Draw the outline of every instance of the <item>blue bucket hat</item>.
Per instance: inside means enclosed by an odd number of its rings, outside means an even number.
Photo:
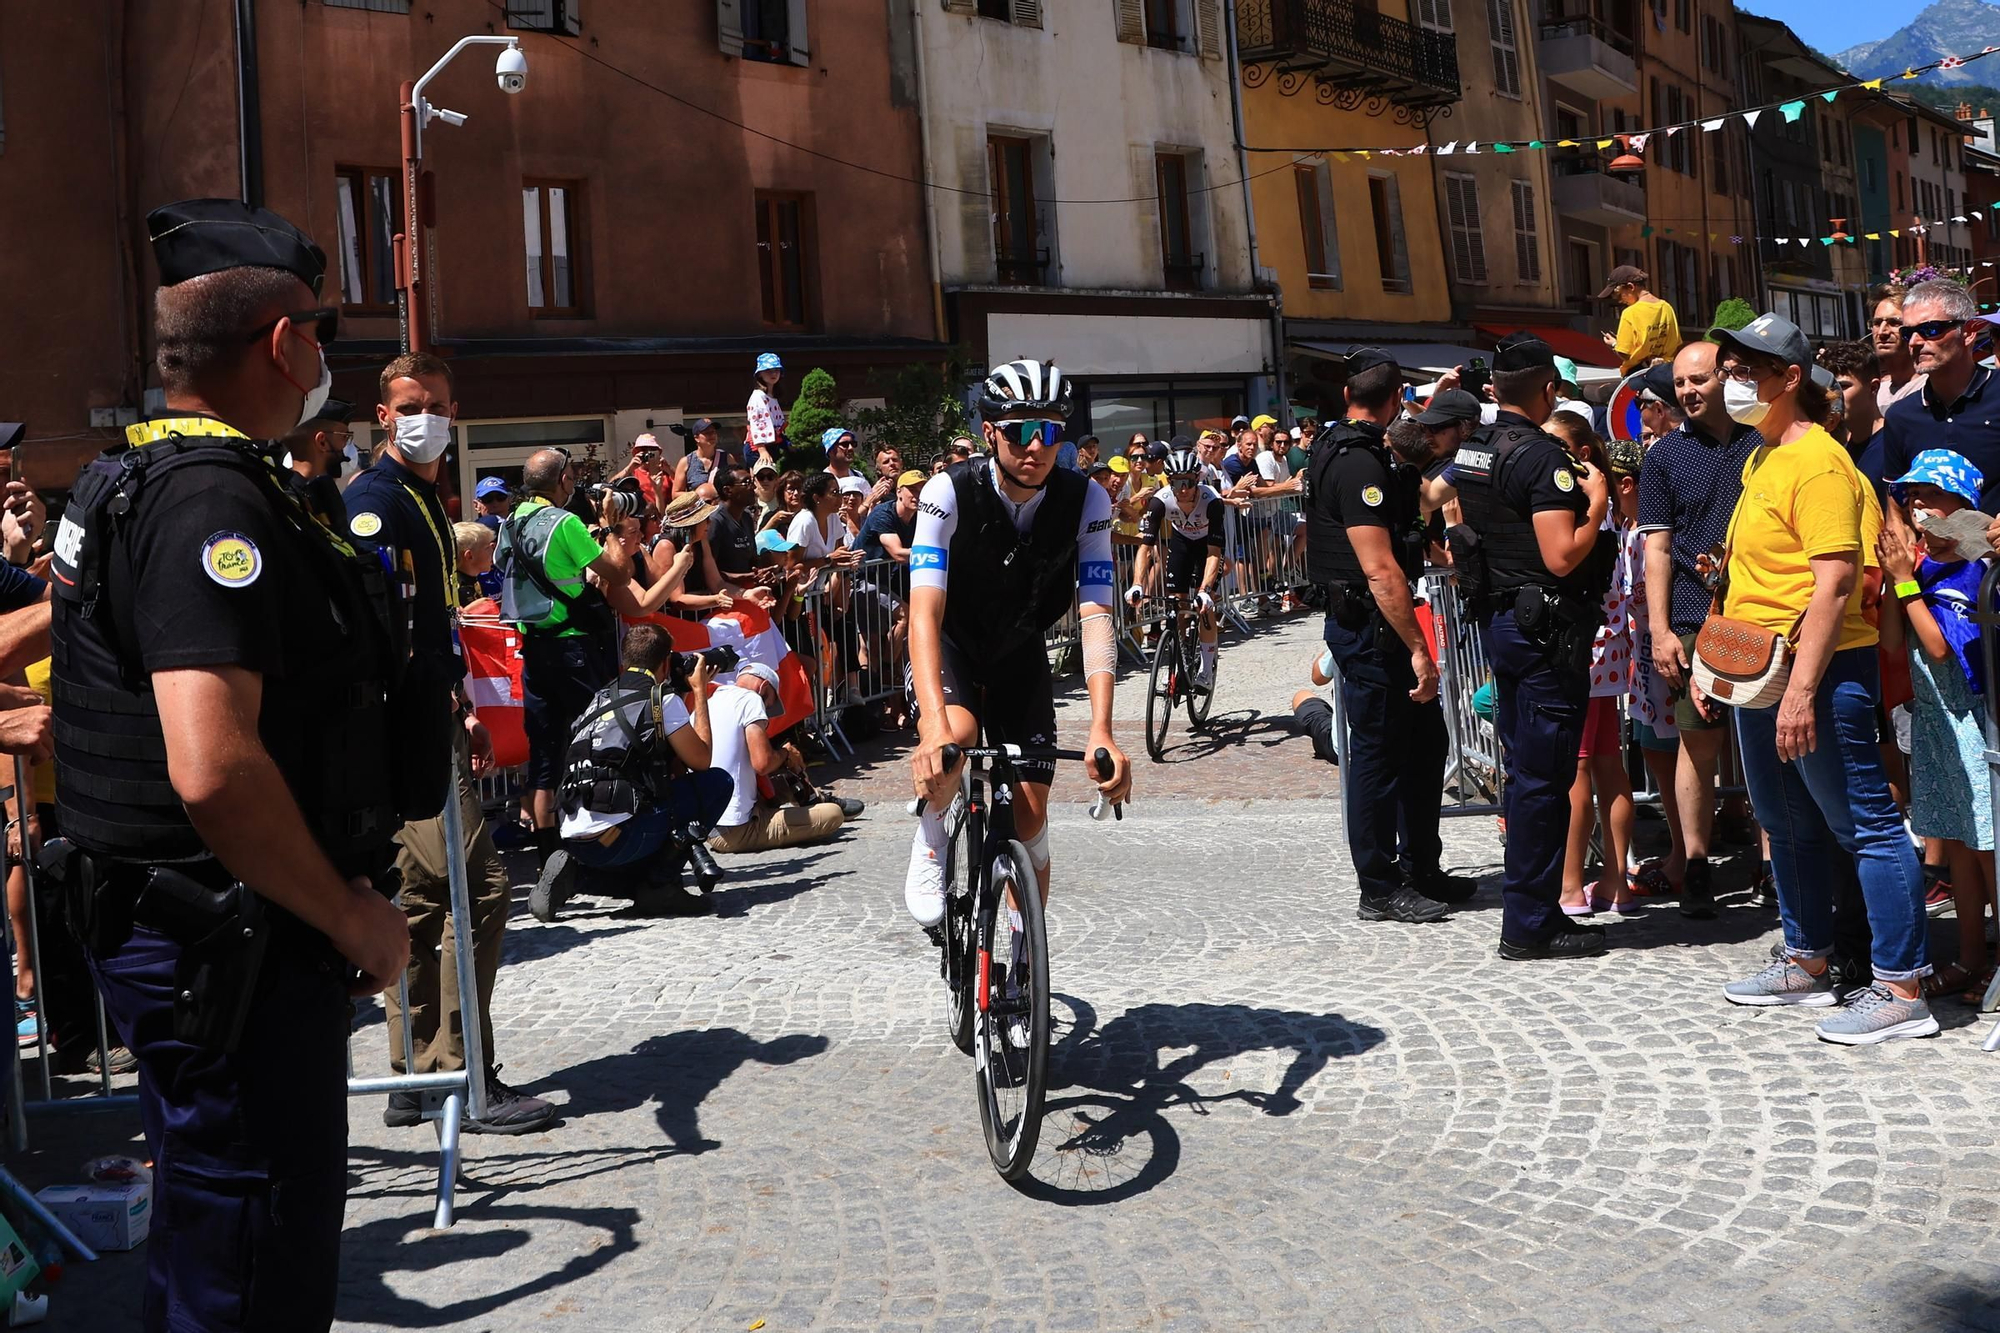
[[[830,452],[837,442],[843,438],[852,437],[853,432],[846,428],[837,426],[828,428],[822,432],[821,445],[824,450]]]
[[[755,365],[755,373],[762,373],[766,371],[783,371],[782,362],[777,354],[770,352],[764,352],[757,357]]]
[[[1964,456],[1954,451],[1945,449],[1927,449],[1918,454],[1907,473],[1891,482],[1891,490],[1898,503],[1905,503],[1906,487],[1912,484],[1930,484],[1958,497],[1977,508],[1984,481],[1982,472]]]

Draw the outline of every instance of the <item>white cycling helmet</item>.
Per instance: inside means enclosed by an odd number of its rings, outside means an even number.
[[[1052,417],[1066,418],[1070,415],[1073,395],[1070,383],[1054,363],[1022,359],[1009,362],[993,369],[981,386],[978,405],[981,418],[992,420],[1028,412],[1045,413]]]
[[[1173,450],[1165,460],[1165,474],[1170,477],[1188,475],[1199,475],[1203,465],[1197,453],[1192,448],[1181,447]]]

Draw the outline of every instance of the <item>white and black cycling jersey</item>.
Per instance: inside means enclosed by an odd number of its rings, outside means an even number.
[[[1203,545],[1221,548],[1225,543],[1224,520],[1224,502],[1214,489],[1203,484],[1197,491],[1190,505],[1183,509],[1170,486],[1162,486],[1150,500],[1141,518],[1139,533],[1141,544],[1158,545],[1163,531],[1171,531],[1176,544]]]

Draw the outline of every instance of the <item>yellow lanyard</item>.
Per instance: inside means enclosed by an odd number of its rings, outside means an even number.
[[[460,609],[455,560],[452,555],[453,545],[446,542],[422,497],[406,483],[400,483],[416,504],[428,527],[438,548],[441,574],[447,605],[452,614]]]
[[[127,444],[135,448],[167,440],[172,437],[252,441],[250,437],[214,417],[158,417],[126,427]],[[323,536],[344,556],[352,558],[356,555],[354,548],[307,509],[293,490],[278,478],[276,464],[268,455],[257,455],[265,465],[262,476],[282,498],[292,513],[305,519],[305,526]]]

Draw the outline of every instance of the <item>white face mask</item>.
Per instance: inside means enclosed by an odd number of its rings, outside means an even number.
[[[394,442],[398,453],[409,463],[420,466],[429,464],[442,457],[451,440],[451,419],[445,416],[432,413],[416,413],[396,418]]]
[[[320,369],[318,380],[314,388],[305,395],[297,425],[302,426],[315,418],[329,396],[332,381],[330,370],[322,349],[319,353]]]
[[[1724,385],[1724,405],[1729,416],[1738,423],[1754,428],[1760,424],[1768,413],[1770,405],[1758,398],[1756,384],[1730,379]]]

